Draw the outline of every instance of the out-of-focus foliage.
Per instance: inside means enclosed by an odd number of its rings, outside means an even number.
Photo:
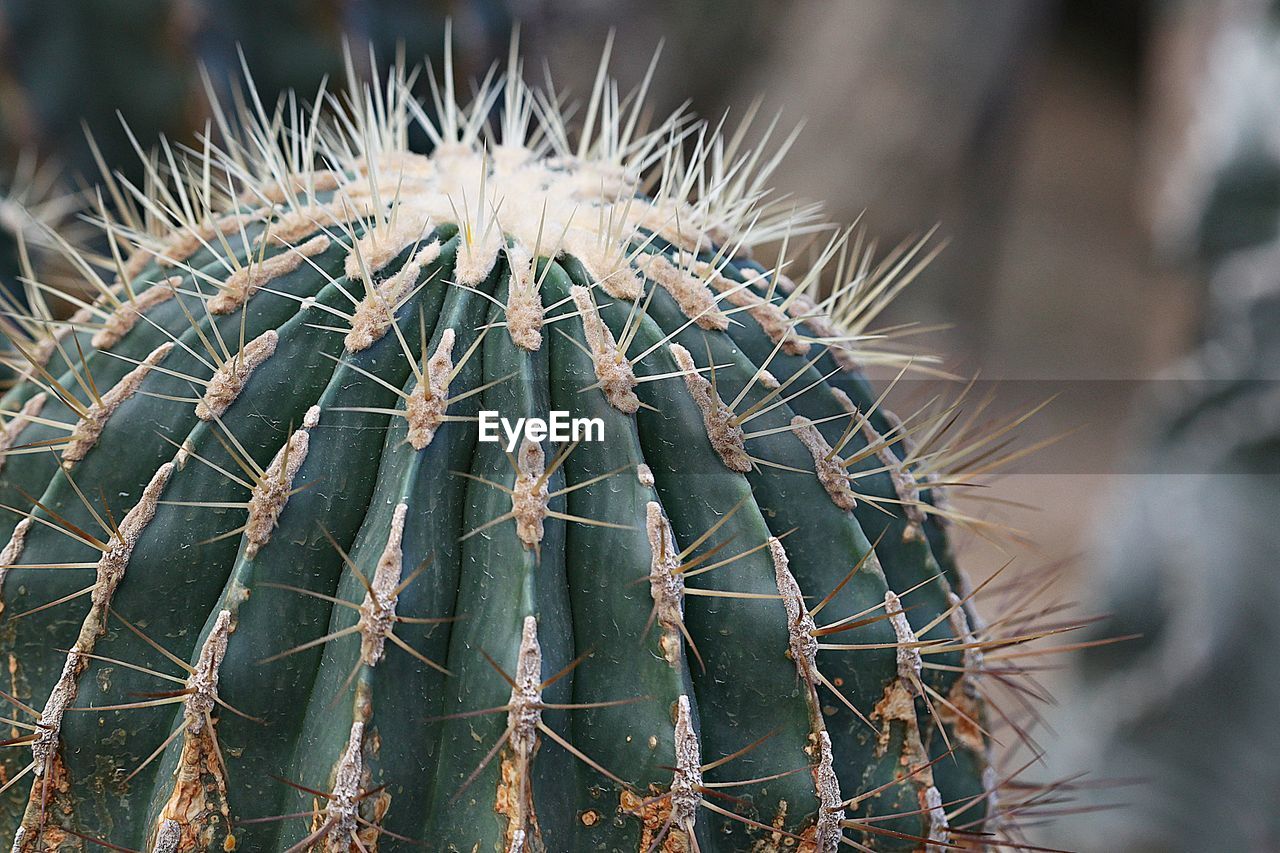
[[[1280,765],[1280,734],[1274,711],[1280,704],[1280,634],[1275,616],[1280,600],[1276,561],[1280,545],[1280,386],[1275,375],[1280,353],[1280,248],[1270,246],[1236,257],[1225,265],[1213,284],[1232,291],[1262,286],[1261,292],[1216,306],[1217,330],[1180,372],[1197,378],[1159,383],[1172,397],[1150,411],[1140,431],[1149,436],[1138,462],[1144,473],[1114,497],[1094,585],[1097,607],[1114,615],[1097,627],[1094,638],[1140,634],[1138,640],[1092,649],[1081,658],[1079,687],[1065,692],[1072,716],[1069,726],[1079,744],[1074,756],[1100,780],[1132,780],[1121,793],[1105,788],[1099,802],[1128,802],[1125,808],[1068,823],[1070,843],[1083,850],[1273,850],[1280,844]]]
[[[344,73],[343,45],[370,45],[381,62],[391,61],[400,45],[414,61],[428,56],[439,61],[446,22],[452,16],[459,74],[466,79],[504,51],[512,22],[507,0],[370,0],[364,3],[335,0],[58,0],[7,0],[0,8],[0,158],[10,162],[20,150],[36,150],[44,157],[56,157],[73,172],[91,175],[97,170],[81,124],[91,129],[109,166],[137,165],[119,118],[123,118],[143,147],[149,148],[161,133],[188,142],[207,120],[207,98],[198,68],[204,65],[219,96],[225,96],[241,72],[240,51],[253,71],[256,87],[268,105],[283,91],[314,92],[323,78],[340,78]],[[360,46],[354,58],[358,72],[368,75],[368,56]]]
[[[1162,381],[1136,432],[1144,438],[1135,476],[1113,500],[1093,584],[1099,608],[1114,615],[1096,628],[1095,637],[1141,634],[1137,640],[1088,650],[1078,667],[1079,685],[1068,693],[1069,730],[1083,764],[1098,778],[1133,782],[1119,794],[1110,789],[1097,800],[1126,801],[1129,806],[1072,822],[1065,840],[1080,849],[1149,851],[1268,850],[1280,849],[1280,730],[1274,719],[1280,700],[1280,624],[1275,615],[1280,604],[1280,382],[1280,18],[1267,2],[1187,3],[1170,22],[1183,42],[1200,50],[1200,73],[1186,73],[1183,132],[1161,147],[1171,153],[1157,195],[1156,232],[1167,248],[1195,261],[1209,282],[1201,348]]]
[[[1166,4],[1158,55],[1153,58],[1152,127],[1150,161],[1152,174],[1149,209],[1155,240],[1165,255],[1175,260],[1199,262],[1208,271],[1229,253],[1275,240],[1280,229],[1280,4],[1270,0],[1212,0],[1208,2],[1185,1]]]

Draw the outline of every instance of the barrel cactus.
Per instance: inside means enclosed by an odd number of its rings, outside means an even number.
[[[3,399],[1,623],[5,742],[0,820],[17,850],[194,850],[722,851],[975,848],[1007,836],[1015,774],[993,770],[984,652],[1031,636],[1015,614],[984,626],[953,560],[944,473],[961,451],[937,440],[954,415],[897,420],[862,373],[867,364],[907,364],[870,331],[875,316],[929,255],[922,240],[877,261],[848,229],[826,239],[813,211],[768,193],[776,155],[681,113],[651,126],[642,90],[625,98],[602,71],[572,130],[556,93],[529,89],[513,64],[460,106],[449,66],[433,78],[434,103],[414,101],[401,71],[380,88],[325,98],[314,109],[253,107],[221,114],[219,138],[184,154],[163,145],[142,188],[106,175],[94,217],[110,250],[78,262],[97,294],[66,321],[24,318],[22,380]],[[805,235],[820,235],[805,273],[790,260]],[[433,139],[429,157],[407,150],[413,126]],[[763,244],[780,244],[776,264],[752,260]]]

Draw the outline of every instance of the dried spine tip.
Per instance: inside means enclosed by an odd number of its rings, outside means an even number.
[[[517,475],[512,494],[512,510],[516,524],[518,537],[526,548],[535,548],[541,542],[544,532],[544,521],[548,514],[549,500],[548,478],[544,476],[545,468],[545,455],[539,443],[524,439],[517,457]]]
[[[309,447],[309,431],[318,424],[320,410],[316,405],[309,409],[304,418],[302,427],[295,431],[279,451],[255,486],[249,501],[248,514],[244,535],[246,556],[253,557],[268,542],[292,491],[293,480],[305,460]]]
[[[12,416],[0,431],[0,469],[2,471],[8,458],[7,452],[17,444],[22,433],[35,417],[39,415],[48,398],[47,393],[42,391],[29,398],[23,405],[20,411]]]
[[[728,468],[744,474],[752,469],[752,463],[745,449],[745,435],[732,412],[716,394],[709,381],[698,373],[696,366],[689,352],[681,345],[672,343],[669,349],[681,371],[689,393],[702,412],[704,423],[711,445]]]
[[[330,245],[329,237],[319,234],[305,243],[259,261],[254,261],[232,273],[220,287],[218,293],[207,302],[208,310],[215,315],[229,314],[239,309],[265,285],[277,278],[296,271],[305,259],[326,251]]]
[[[167,301],[176,295],[176,289],[183,279],[175,276],[152,285],[132,300],[121,303],[105,321],[102,326],[91,338],[91,345],[99,350],[111,348],[136,326],[143,313]]]
[[[134,395],[153,367],[166,357],[175,345],[167,342],[158,347],[144,360],[92,405],[76,426],[60,457],[65,466],[82,460],[97,443],[110,417],[120,406]]]
[[[430,444],[440,426],[445,422],[450,380],[453,372],[452,352],[455,341],[454,329],[445,329],[442,333],[434,355],[426,362],[426,372],[406,401],[405,414],[408,426],[406,439],[415,450],[421,451]]]
[[[376,666],[384,656],[386,637],[391,634],[396,621],[397,589],[402,577],[402,557],[401,546],[408,504],[401,502],[395,507],[386,545],[380,557],[368,590],[359,610],[359,622],[361,637],[361,661],[368,666]]]
[[[592,359],[596,376],[607,399],[613,407],[627,414],[634,414],[639,408],[639,400],[633,390],[638,383],[630,363],[623,352],[619,350],[614,336],[604,323],[589,290],[575,284],[571,289],[571,295],[582,318],[584,333]]]
[[[351,319],[351,329],[343,340],[346,350],[353,353],[364,350],[385,335],[394,321],[394,313],[406,296],[411,293],[423,268],[438,258],[442,247],[439,241],[434,241],[420,249],[395,273],[380,283],[367,282],[365,295],[355,309]]]
[[[792,431],[811,454],[814,461],[816,476],[834,504],[844,511],[852,511],[857,504],[855,495],[850,486],[847,474],[839,458],[813,423],[806,418],[798,415],[793,417],[791,424]]]
[[[541,331],[544,320],[544,309],[542,305],[536,275],[536,260],[522,246],[516,245],[507,249],[508,260],[511,272],[505,316],[508,333],[514,344],[530,352],[535,352],[540,348],[542,341]]]
[[[206,422],[221,417],[243,390],[254,370],[274,354],[278,346],[279,336],[275,330],[268,330],[246,344],[240,352],[220,365],[207,383],[205,392],[195,409],[196,416]]]
[[[646,507],[646,526],[651,555],[650,589],[655,609],[655,618],[662,631],[659,642],[665,659],[674,667],[681,663],[681,633],[685,588],[679,553],[669,523],[657,501],[649,501]]]
[[[699,788],[703,785],[700,742],[693,728],[689,699],[686,695],[680,695],[677,702],[674,736],[676,767],[670,791],[672,825],[687,833],[693,831],[701,799]]]
[[[684,315],[704,330],[728,330],[729,319],[720,309],[706,282],[674,264],[666,255],[655,253],[648,256],[645,260],[638,262],[638,266],[645,275],[668,291]]]

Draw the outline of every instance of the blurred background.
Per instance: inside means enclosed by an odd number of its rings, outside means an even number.
[[[1026,445],[1070,432],[995,480],[991,501],[971,507],[1024,531],[1029,542],[969,542],[969,569],[980,576],[1012,558],[1024,570],[1057,573],[1055,593],[1080,602],[1078,612],[1106,615],[1077,639],[1143,635],[1048,662],[1042,679],[1057,698],[1037,736],[1047,753],[1034,775],[1061,784],[1029,817],[1033,843],[1086,851],[1280,851],[1280,565],[1280,135],[1280,12],[1265,0],[403,0],[0,0],[0,276],[14,277],[14,232],[66,217],[65,194],[93,180],[97,159],[137,180],[142,170],[121,117],[144,148],[162,134],[189,143],[209,119],[208,89],[230,96],[243,57],[265,102],[292,88],[307,96],[343,73],[342,44],[373,44],[376,60],[357,50],[355,70],[366,78],[402,44],[409,59],[441,60],[445,19],[452,17],[457,73],[476,77],[505,54],[514,20],[533,69],[546,62],[559,88],[585,95],[609,29],[617,32],[612,68],[625,86],[637,84],[660,41],[664,46],[654,88],[659,112],[689,100],[703,117],[741,116],[759,96],[785,129],[808,122],[775,182],[780,192],[825,202],[832,220],[861,222],[886,248],[937,225],[949,245],[884,320],[946,326],[920,341],[960,375],[979,375],[1009,413],[1059,395],[1025,430]]]

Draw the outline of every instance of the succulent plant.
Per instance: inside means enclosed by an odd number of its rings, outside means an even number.
[[[0,644],[6,727],[0,819],[17,850],[368,850],[372,849],[730,851],[975,847],[1005,837],[1014,776],[992,768],[983,651],[1026,640],[1027,625],[1010,614],[985,627],[954,561],[947,465],[1000,439],[995,433],[962,448],[939,439],[954,414],[900,421],[885,410],[862,368],[910,363],[872,332],[876,316],[930,255],[923,239],[877,260],[851,229],[833,232],[801,275],[790,258],[801,236],[827,232],[815,213],[766,189],[779,154],[678,113],[650,128],[642,88],[625,98],[602,71],[573,131],[556,94],[526,88],[514,50],[510,69],[460,107],[448,60],[429,109],[409,95],[404,72],[298,115],[255,108],[222,115],[221,135],[184,159],[164,146],[142,188],[107,177],[98,218],[109,257],[78,263],[99,296],[68,321],[26,320],[23,379],[4,398]],[[574,442],[538,431],[554,412],[603,431]],[[486,441],[481,412],[527,421],[523,439]],[[432,137],[430,157],[407,150],[411,125]],[[753,251],[775,243],[776,264],[753,261]]]

